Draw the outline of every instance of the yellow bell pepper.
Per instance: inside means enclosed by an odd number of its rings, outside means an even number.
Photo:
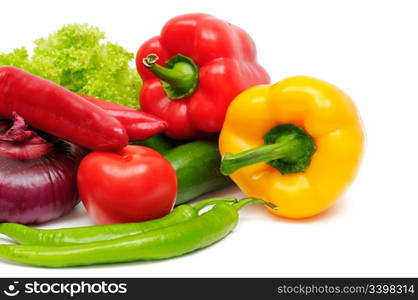
[[[340,197],[355,177],[362,156],[364,140],[363,130],[359,114],[351,98],[336,87],[326,82],[310,77],[298,76],[285,79],[271,86],[263,85],[252,87],[236,97],[229,107],[219,140],[219,147],[223,158],[221,170],[224,174],[228,174],[244,193],[251,197],[263,199],[277,206],[275,210],[268,208],[273,213],[286,218],[304,218],[313,216],[325,210]]]

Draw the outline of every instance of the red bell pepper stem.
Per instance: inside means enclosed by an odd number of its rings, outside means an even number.
[[[139,141],[150,138],[158,133],[165,131],[167,128],[167,122],[151,114],[121,105],[84,95],[80,95],[86,100],[98,106],[106,111],[110,115],[115,118],[124,126],[129,138],[129,141]]]
[[[118,120],[111,116],[102,109],[90,103],[74,93],[50,81],[46,80],[14,67],[4,66],[0,68],[0,116],[12,120],[14,112],[18,114],[31,126],[55,136],[96,151],[113,151],[118,150],[126,146],[128,142],[128,137],[125,129]]]
[[[156,63],[160,58],[155,54],[150,54],[143,59],[143,65],[147,68],[157,77],[163,81],[163,87],[170,99],[178,99],[186,97],[192,94],[196,89],[198,81],[198,68],[191,58],[181,55],[176,55],[166,62],[166,68]]]

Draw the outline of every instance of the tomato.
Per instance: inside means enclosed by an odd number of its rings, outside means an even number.
[[[162,217],[171,211],[175,203],[177,192],[177,183],[176,174],[170,163],[157,152],[149,148],[141,146],[127,146],[117,153],[105,152],[92,152],[83,159],[79,167],[77,179],[80,197],[86,209],[97,224],[108,224],[144,221]]]

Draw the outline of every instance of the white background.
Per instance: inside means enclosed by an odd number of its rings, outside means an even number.
[[[262,208],[252,206],[242,210],[240,224],[230,236],[209,248],[181,257],[164,261],[66,269],[46,269],[21,266],[0,261],[0,276],[15,277],[58,277],[62,276],[83,277],[107,276],[164,277],[295,276],[418,276],[417,240],[418,220],[418,134],[417,130],[418,96],[418,8],[413,1],[264,1],[260,0],[240,1],[182,1],[122,1],[73,1],[3,1],[0,10],[0,52],[9,51],[16,47],[30,44],[36,38],[45,36],[65,24],[85,22],[98,26],[107,33],[108,39],[118,43],[133,52],[148,38],[157,34],[166,20],[178,14],[193,12],[207,12],[242,27],[252,35],[258,47],[259,61],[266,67],[274,81],[293,75],[310,75],[332,82],[347,92],[355,100],[362,115],[368,139],[367,151],[358,177],[345,196],[331,209],[318,217],[303,221],[289,221],[273,216]],[[46,227],[83,225],[92,223],[81,206],[73,213]],[[217,194],[237,194],[234,188]]]

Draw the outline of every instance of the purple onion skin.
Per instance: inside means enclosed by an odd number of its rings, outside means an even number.
[[[86,151],[82,148],[66,141],[47,136],[45,139],[54,147],[51,151],[40,157],[32,159],[22,160],[7,157],[0,155],[0,222],[14,222],[23,224],[36,223],[43,223],[57,218],[69,212],[79,201],[76,179],[78,166]]]

